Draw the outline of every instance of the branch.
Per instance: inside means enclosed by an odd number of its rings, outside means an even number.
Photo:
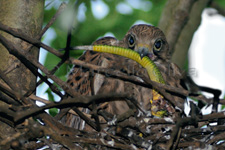
[[[173,0],[169,0],[167,3],[166,8],[171,9],[169,8],[174,8],[172,9],[169,11],[173,10],[173,11],[171,15],[168,19],[170,19],[169,23],[164,24],[167,26],[163,29],[163,30],[167,38],[170,48],[170,53],[172,54],[174,50],[174,47],[176,43],[183,28],[187,22],[188,21],[190,12],[193,5],[196,0],[189,0],[181,1],[179,0],[175,2],[177,4],[174,6],[174,2]],[[160,21],[160,24],[162,25],[166,22],[163,22],[165,18],[162,17]],[[166,17],[166,13],[168,12],[164,12],[164,17]],[[170,7],[167,6],[170,5],[172,5],[172,7]]]
[[[34,45],[34,46],[41,47],[47,50],[60,58],[64,57],[63,56],[63,54],[62,54],[55,49],[50,47],[45,44],[34,38],[32,38],[29,36],[28,36],[25,34],[19,29],[15,29],[2,24],[1,22],[0,24],[0,30],[4,31],[12,35],[25,41]]]
[[[69,98],[65,99],[60,102],[56,103],[57,102],[53,102],[44,106],[40,107],[32,107],[25,111],[18,112],[14,117],[14,121],[17,122],[19,122],[35,114],[41,113],[42,112],[47,109],[54,108],[65,108],[73,106],[89,105],[90,103],[94,102],[98,103],[104,101],[109,101],[115,99],[125,99],[125,98],[129,99],[129,95],[127,94],[118,94],[112,93],[114,94],[106,94],[90,96],[78,96],[75,98]]]

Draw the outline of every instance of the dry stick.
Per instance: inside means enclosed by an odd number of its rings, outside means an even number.
[[[0,117],[0,121],[4,122],[11,126],[12,128],[14,126],[13,117],[14,115],[15,117],[15,112],[14,112],[8,107],[10,106],[4,103],[2,105],[1,103],[0,110],[0,115],[1,113]]]
[[[17,132],[11,136],[8,137],[8,138],[1,140],[0,145],[1,147],[0,148],[4,148],[1,146],[6,146],[10,144],[8,143],[10,143],[14,140],[18,139],[24,136],[28,131],[26,132],[21,133],[23,132]]]
[[[113,99],[122,99],[129,98],[129,95],[125,93],[126,94],[117,94],[113,93],[111,94],[105,94],[90,96],[78,96],[75,98],[69,98],[65,99],[62,101],[57,103],[53,102],[44,106],[40,107],[36,107],[30,108],[29,109],[24,111],[18,112],[16,116],[14,116],[14,121],[17,122],[22,120],[28,117],[34,115],[32,114],[37,114],[44,111],[44,110],[56,107],[59,108],[65,108],[72,105],[87,105],[95,101],[97,101],[95,102],[105,100],[109,101]]]
[[[34,45],[34,46],[41,47],[48,50],[48,51],[52,53],[60,58],[64,57],[63,56],[63,54],[59,52],[55,49],[51,47],[50,47],[43,43],[39,40],[34,38],[32,38],[29,36],[21,32],[21,30],[12,28],[2,24],[1,22],[0,25],[0,30],[4,31],[10,34],[27,42]]]
[[[63,95],[56,85],[55,85],[50,82],[49,82],[47,77],[42,75],[39,73],[38,74],[38,75],[42,81],[44,81],[49,87],[52,91],[62,98],[63,96]],[[28,93],[24,96],[28,96],[28,94],[31,95]]]
[[[199,117],[199,122],[210,121],[217,121],[217,119],[224,119],[225,117],[225,112],[219,112],[217,113],[210,114],[208,115],[203,115],[200,119]]]
[[[58,69],[64,62],[62,59],[50,72],[49,70],[50,74],[54,74]],[[42,79],[38,81],[36,87],[37,87],[44,82],[46,83],[47,81],[48,82],[47,78],[48,77],[44,76],[43,75],[44,79],[43,81]],[[55,90],[58,91],[59,91],[56,86],[55,85]],[[49,85],[50,83],[51,85],[50,81],[49,84],[47,83]],[[54,86],[53,84],[52,86]],[[53,92],[55,92],[54,90]],[[33,93],[33,92],[32,91],[32,93]]]
[[[6,103],[7,104],[9,104],[13,106],[20,106],[21,104],[21,102],[20,101],[16,101],[12,98],[10,97],[6,94],[2,92],[0,92],[0,100]]]
[[[211,134],[213,132],[223,131],[225,130],[225,126],[223,125],[218,125],[216,126],[209,126],[205,128],[202,128],[202,126],[197,127],[199,128],[184,129],[182,130],[184,134],[190,134],[194,133],[205,134],[203,135],[207,134]]]
[[[182,129],[180,126],[178,133],[177,132],[177,137],[175,143],[172,148],[172,150],[176,150],[177,146],[179,143]]]
[[[77,149],[79,150],[80,148],[74,144],[71,140],[72,139],[66,138],[60,135],[50,128],[48,128],[50,127],[40,126],[41,129],[44,133],[44,135],[49,135],[51,138],[52,139],[57,142],[60,143],[65,147],[69,149]]]
[[[95,144],[100,145],[113,148],[116,149],[120,149],[135,150],[142,150],[144,149],[140,149],[135,147],[131,145],[126,144],[116,143],[113,141],[108,141],[102,138],[96,138],[94,139],[86,138],[75,137],[71,139],[74,143],[87,143],[97,145]]]
[[[72,37],[71,31],[72,33],[72,27],[73,29],[72,24],[68,32],[67,38],[66,51],[63,56],[61,61],[50,71],[50,74],[54,74],[63,63],[68,59],[69,55],[69,51],[71,40],[71,35]],[[65,3],[62,3],[60,6],[59,10],[56,13],[52,18],[51,20],[42,31],[40,35],[40,37],[44,34],[47,29],[49,28],[59,15],[60,13],[61,15],[62,10],[65,9],[66,5]],[[53,93],[54,92],[60,96],[62,99],[63,95],[59,93],[62,93],[60,92],[59,91],[55,85],[55,92],[53,89]],[[40,80],[37,84],[36,87],[38,87],[43,81],[44,80]],[[45,80],[44,81],[49,85],[50,83],[50,81],[49,83],[47,79]],[[76,17],[74,16],[73,15],[71,23],[72,21],[73,23],[73,19]],[[75,14],[74,12],[73,14]]]
[[[98,126],[95,124],[97,123],[95,123],[90,119],[82,112],[76,107],[71,108],[78,114],[80,118],[82,118],[85,122],[86,123],[91,126],[91,127],[97,131],[99,131]]]
[[[29,97],[30,99],[41,102],[45,104],[47,104],[51,103],[51,101],[44,99],[33,94],[32,93]]]
[[[206,143],[211,145],[212,144],[215,142],[217,142],[221,140],[224,140],[225,139],[225,135],[223,131],[222,133],[216,134],[218,135],[213,135],[213,138],[206,142]]]
[[[199,147],[201,145],[206,145],[205,142],[197,141],[191,141],[189,142],[185,142],[179,143],[178,148],[182,148],[183,149],[187,147],[189,148],[193,148],[189,146],[191,146],[196,147],[194,146]]]
[[[31,149],[29,150],[34,149],[32,150],[36,149],[40,149],[44,147],[45,145],[46,147],[46,142],[41,141],[44,139],[47,141],[48,141],[45,137],[40,139],[39,138],[40,142],[38,143],[35,141],[29,141],[29,143],[25,143],[23,147],[25,149]]]
[[[38,118],[40,117],[42,121],[44,121],[46,124],[48,126],[55,131],[60,135],[67,135],[72,136],[79,135],[84,134],[82,135],[87,134],[83,131],[81,131],[77,129],[66,126],[58,121],[58,120],[54,118],[49,116],[48,114],[44,113],[43,113],[39,115]]]
[[[10,82],[8,75],[7,77],[6,74],[1,71],[0,72],[0,77],[11,89],[15,91],[16,87],[16,85]]]
[[[38,38],[34,38],[40,40],[41,38],[44,34],[50,27],[51,25],[52,27],[52,25],[58,17],[63,11],[66,7],[66,4],[64,3],[62,3],[59,8],[55,14],[44,28],[37,37]],[[31,45],[25,50],[30,51],[30,49],[35,45]],[[23,38],[19,37],[20,38],[22,39]]]
[[[189,129],[183,129],[182,131],[184,136],[185,135],[186,137],[190,137],[194,135],[198,135],[213,136],[213,138],[208,139],[210,140],[205,139],[204,141],[200,139],[198,140],[200,141],[194,141],[196,142],[200,142],[198,143],[202,142],[207,141],[208,144],[211,144],[220,140],[223,140],[224,138],[224,134],[225,126],[223,125],[218,125],[216,126],[209,126],[206,128],[201,128],[201,127]],[[186,147],[191,146],[186,144],[188,142],[183,142],[185,143],[181,143],[177,146],[180,147],[184,147],[182,148]],[[197,139],[199,138],[194,138]],[[205,143],[204,144],[205,146]]]
[[[39,35],[39,38],[41,38],[44,34],[52,25],[59,16],[65,9],[67,6],[68,5],[64,2],[60,4],[62,5],[59,6],[59,8],[55,14],[44,28],[44,30],[43,28]]]
[[[58,17],[65,9],[67,7],[65,3],[62,3],[59,8],[55,14],[44,28],[40,33],[37,39],[40,39],[44,34],[50,27],[55,21]],[[50,72],[52,74],[54,74],[57,69],[63,64],[61,60]],[[56,95],[59,91],[56,86],[52,85],[49,81],[48,86],[49,84],[53,86],[51,87],[56,90],[53,90],[54,93],[55,91]],[[43,80],[41,80],[37,82],[36,87],[37,87],[42,83],[43,83]],[[35,89],[34,91],[29,92],[25,95],[29,95],[35,92]],[[33,47],[33,46],[32,44],[30,47],[29,46],[27,51]],[[45,79],[44,82],[47,82],[48,81],[46,77],[44,76]]]
[[[55,14],[44,28],[40,33],[37,39],[40,39],[44,34],[51,26],[59,16],[65,9],[67,7],[66,3],[63,2],[60,6],[56,13]],[[61,62],[57,64],[50,72],[52,74],[54,74],[57,70],[62,64]],[[38,80],[36,87],[37,87],[42,83],[44,82],[41,80],[39,82]],[[33,90],[30,94],[26,94],[29,95],[34,92]],[[34,47],[33,46],[32,44],[30,48]],[[48,79],[45,77],[46,79],[45,81]],[[58,89],[57,91],[59,91]]]
[[[173,129],[173,131],[171,135],[171,137],[169,141],[167,143],[168,148],[166,149],[170,150],[172,148],[173,144],[173,143],[179,132],[180,128],[182,128],[184,126],[195,124],[197,122],[197,118],[187,117],[185,118],[181,118],[177,119],[177,121],[176,125]]]
[[[53,16],[49,22],[44,28],[41,32],[39,36],[40,39],[48,29],[55,21],[59,16],[65,9],[67,6],[65,2],[63,2],[60,6],[58,10],[54,16]],[[49,72],[52,74],[54,74],[57,69],[65,62],[61,61]],[[37,84],[38,87],[43,81],[40,80]]]
[[[180,141],[180,136],[182,127],[189,125],[191,125],[196,126],[198,122],[198,119],[197,114],[198,116],[196,109],[196,105],[192,102],[190,103],[191,111],[190,113],[191,117],[182,118],[178,118],[176,125],[173,129],[173,131],[171,135],[171,137],[167,144],[169,148],[170,149],[174,149],[172,150],[176,149],[179,139]],[[175,144],[173,143],[175,140]]]
[[[20,100],[20,96],[21,98],[20,94],[13,90],[8,87],[0,81],[0,91],[4,92],[6,94],[10,97],[17,100]]]

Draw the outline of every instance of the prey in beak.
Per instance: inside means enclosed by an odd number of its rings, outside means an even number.
[[[150,49],[148,45],[143,46],[141,43],[140,46],[138,45],[137,51],[139,54],[141,58],[141,59],[146,56],[150,58],[152,60],[154,55],[153,54]]]
[[[148,48],[144,47],[140,47],[139,49],[138,47],[138,52],[141,58],[141,59],[146,56],[147,56],[149,52]]]

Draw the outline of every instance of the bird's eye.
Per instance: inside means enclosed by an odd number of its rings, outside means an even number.
[[[133,35],[130,35],[128,38],[128,44],[129,48],[133,49],[135,44],[135,39]]]
[[[159,51],[160,51],[160,50],[162,46],[162,41],[163,40],[159,39],[155,41],[157,42],[154,43],[154,50]]]

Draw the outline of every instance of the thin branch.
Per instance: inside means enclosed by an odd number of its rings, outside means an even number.
[[[32,95],[29,96],[30,99],[41,102],[45,104],[50,104],[52,102],[48,100],[47,100],[32,94]]]
[[[12,35],[25,41],[34,45],[34,46],[41,47],[47,50],[53,54],[59,57],[60,58],[64,57],[63,56],[63,54],[59,52],[55,49],[50,47],[43,43],[41,41],[34,38],[32,38],[29,36],[25,34],[19,29],[15,29],[2,24],[1,22],[0,24],[0,30],[4,31]]]
[[[8,76],[6,76],[6,74],[1,71],[0,72],[0,78],[13,90],[17,89],[16,88],[15,84],[11,83]]]
[[[60,4],[62,5],[60,5],[58,10],[57,11],[48,23],[42,30],[39,35],[39,39],[38,37],[39,40],[44,34],[52,25],[64,10],[66,9],[67,5],[64,1],[63,3]]]
[[[44,106],[40,107],[36,107],[30,108],[28,110],[20,112],[18,112],[14,118],[15,123],[16,122],[19,122],[24,119],[35,114],[41,113],[42,112],[47,109],[54,108],[65,108],[73,106],[87,105],[93,102],[94,101],[98,102],[101,101],[105,101],[105,100],[109,101],[113,99],[122,99],[129,98],[129,95],[127,94],[118,94],[112,93],[114,94],[110,94],[104,95],[106,94],[91,96],[78,96],[75,98],[69,98],[65,99],[60,102],[53,102]]]
[[[3,81],[0,81],[0,91],[4,92],[6,94],[10,97],[17,100],[20,100],[21,96],[20,94],[15,91],[11,89],[7,86],[5,86],[7,85],[1,82]]]

